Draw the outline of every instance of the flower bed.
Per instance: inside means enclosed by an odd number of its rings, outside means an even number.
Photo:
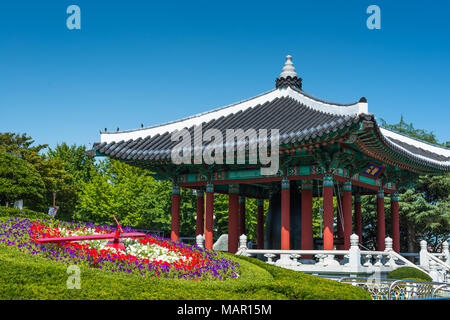
[[[69,264],[80,264],[105,270],[109,272],[122,272],[139,274],[143,276],[173,278],[180,278],[194,280],[214,279],[219,280],[237,277],[238,264],[228,259],[222,258],[215,252],[203,249],[196,246],[190,246],[152,235],[148,235],[144,238],[136,239],[123,239],[126,250],[122,251],[105,247],[107,240],[103,240],[39,244],[34,241],[39,238],[111,233],[115,231],[114,227],[80,223],[74,223],[40,220],[35,221],[15,217],[0,224],[0,243],[10,246],[14,246],[25,252],[35,255],[39,255],[57,261]],[[135,232],[129,228],[123,227],[123,232]]]

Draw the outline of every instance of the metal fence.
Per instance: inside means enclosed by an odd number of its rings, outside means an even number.
[[[346,283],[360,287],[369,292],[374,300],[412,300],[435,299],[450,299],[450,284],[446,283],[421,281],[386,279],[354,278],[347,277],[335,279],[342,283]]]

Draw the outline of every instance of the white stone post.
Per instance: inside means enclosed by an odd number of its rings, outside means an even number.
[[[428,271],[429,269],[429,263],[427,247],[427,243],[425,240],[421,240],[423,241],[420,241],[420,254],[419,252],[420,261],[419,263],[421,267]]]
[[[361,262],[361,256],[359,246],[359,239],[358,235],[354,234],[353,233],[350,237],[349,261],[349,263],[350,272],[355,272],[355,274],[351,276],[356,276],[356,273],[360,270]]]
[[[203,236],[200,234],[196,236],[196,243],[198,247],[203,248],[204,248],[203,241]]]
[[[246,250],[247,248],[247,238],[245,234],[242,234],[239,238],[239,250],[243,249]]]
[[[447,241],[444,241],[442,245],[442,252],[444,256],[446,259],[445,263],[450,264],[450,260],[449,245]]]
[[[429,262],[429,274],[434,282],[442,282],[443,279],[442,278],[440,274],[437,269],[437,265],[435,261],[431,260]]]
[[[389,256],[387,258],[385,262],[385,267],[389,267],[393,269],[395,269],[395,262],[393,258],[390,253],[393,252],[393,242],[392,238],[388,237],[386,237],[385,242],[385,252],[389,252]]]
[[[385,251],[392,251],[393,247],[393,241],[390,237],[386,237],[385,242]]]

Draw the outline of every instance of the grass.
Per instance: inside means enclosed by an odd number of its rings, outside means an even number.
[[[216,300],[305,300],[309,299],[320,300],[331,300],[338,299],[351,300],[358,299],[371,300],[369,293],[359,288],[329,280],[277,267],[255,259],[226,254],[226,257],[238,261],[241,276],[237,279],[198,281],[191,281],[180,279],[151,278],[133,274],[113,273],[87,267],[80,266],[81,274],[81,289],[67,289],[66,283],[69,276],[67,272],[67,265],[41,257],[20,252],[17,248],[0,245],[0,299],[9,300],[33,299],[46,300],[56,299],[75,300],[107,300],[112,299],[143,300]]]

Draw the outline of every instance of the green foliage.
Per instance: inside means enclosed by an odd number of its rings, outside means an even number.
[[[50,159],[58,159],[64,163],[64,169],[74,177],[74,179],[77,183],[81,182],[88,183],[97,170],[95,166],[95,159],[86,155],[86,148],[84,145],[80,146],[74,145],[68,146],[64,141],[62,144],[58,144],[54,149],[49,148],[47,154]]]
[[[30,201],[25,201],[26,206],[37,211],[47,211],[49,207],[53,204],[53,191],[56,190],[58,200],[57,204],[60,208],[57,213],[57,217],[67,220],[71,218],[77,197],[77,189],[71,175],[64,170],[64,162],[59,159],[49,159],[45,154],[41,154],[42,150],[48,147],[45,145],[34,145],[34,140],[25,134],[21,135],[7,132],[8,133],[0,133],[0,149],[6,152],[17,156],[28,163],[32,165],[39,174],[44,184],[44,189],[39,194],[38,199],[30,199],[24,196],[24,199]]]
[[[215,232],[215,236],[219,236],[222,234],[228,234],[228,218],[229,198],[227,194],[221,194],[217,193],[214,197],[214,213],[215,217],[214,224],[214,229],[218,231]],[[249,241],[252,241],[256,243],[257,213],[257,200],[253,198],[246,198],[245,203],[245,223],[246,235]],[[264,209],[267,213],[269,202],[264,200]]]
[[[44,183],[38,171],[30,164],[26,161],[16,156],[0,150],[0,205],[4,205],[7,203],[11,203],[20,199],[27,199],[35,201],[42,199],[42,194],[44,191]]]
[[[57,215],[58,219],[67,220],[71,220],[74,209],[78,198],[77,191],[78,189],[72,175],[67,172],[64,168],[64,162],[57,159],[48,159],[44,156],[42,156],[41,161],[37,162],[35,166],[42,176],[45,186],[45,190],[43,194],[44,198],[43,201],[36,203],[26,202],[27,206],[37,211],[48,211],[49,206],[53,204],[53,191],[56,191],[56,204],[59,208]]]
[[[5,218],[13,217],[17,217],[35,219],[48,219],[51,217],[50,216],[44,213],[38,212],[28,209],[25,208],[21,209],[12,207],[8,207],[0,206],[0,217]]]
[[[36,162],[40,161],[40,157],[39,152],[47,147],[47,145],[32,145],[35,143],[33,139],[25,134],[19,134],[8,132],[4,133],[0,133],[0,150],[17,156],[34,165]]]
[[[431,247],[437,248],[444,240],[450,238],[450,172],[440,176],[425,175],[418,178],[413,188],[408,190],[401,190],[399,197],[399,201],[401,244],[401,251],[417,252],[417,244],[420,240],[425,239]],[[437,139],[433,132],[415,128],[412,123],[410,124],[406,123],[402,115],[399,123],[395,124],[388,124],[381,118],[381,126],[407,136],[433,144],[445,147],[450,147],[450,142],[440,143]],[[376,222],[374,213],[376,212],[375,201],[369,200],[363,201],[363,225],[368,226],[374,226]],[[364,241],[370,244],[373,240],[373,230],[365,228]],[[390,230],[389,226],[390,220],[389,203],[385,202],[387,228],[385,230]]]
[[[414,128],[412,123],[409,124],[404,121],[403,114],[398,124],[388,124],[384,119],[380,119],[381,126],[385,128],[408,136],[417,139],[434,144],[439,144],[436,137],[434,133],[426,130]],[[441,144],[441,146],[445,146],[445,144]]]
[[[419,279],[422,281],[432,281],[432,278],[425,273],[418,269],[413,267],[409,267],[405,266],[406,267],[401,267],[390,272],[387,276],[388,279]]]
[[[403,278],[405,279],[400,279],[402,280],[417,281],[425,281],[423,279],[417,278]]]
[[[92,221],[96,223],[114,223],[113,214],[125,225],[133,227],[144,227],[154,229],[170,230],[171,187],[169,182],[159,182],[149,175],[148,171],[127,165],[118,161],[105,159],[98,164],[99,169],[89,182],[83,184],[75,214],[75,218],[84,221]],[[182,215],[187,216],[192,209],[183,200],[183,210]],[[182,198],[189,196],[183,190]],[[191,222],[191,227],[195,224],[195,220]],[[181,219],[188,221],[194,219]],[[186,229],[185,224],[181,227]]]
[[[329,280],[311,276],[297,272],[269,265],[256,259],[237,257],[230,255],[226,256],[239,262],[241,275],[238,279],[230,279],[223,281],[190,281],[179,279],[148,278],[132,274],[116,274],[80,265],[81,289],[67,289],[67,265],[37,256],[24,254],[17,249],[0,245],[0,299],[13,299],[17,300],[28,299],[59,299],[77,300],[81,299],[90,300],[105,299],[154,300],[158,299],[171,300],[208,300],[212,299],[229,300],[262,300],[281,299],[285,300],[302,299],[330,300],[341,299],[371,299],[369,293],[359,288]]]

